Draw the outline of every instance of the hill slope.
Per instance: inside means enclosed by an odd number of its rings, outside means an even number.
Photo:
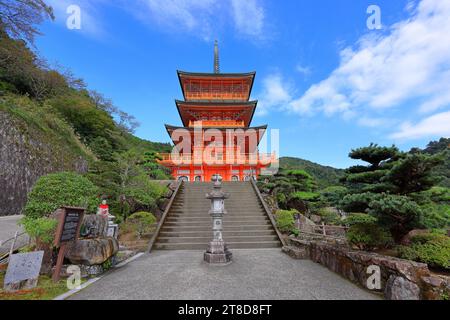
[[[344,170],[322,165],[306,160],[298,158],[288,157],[281,157],[280,160],[280,167],[286,169],[300,169],[304,170],[310,174],[315,178],[318,183],[320,187],[325,187],[335,185],[339,185],[339,179],[344,175]]]

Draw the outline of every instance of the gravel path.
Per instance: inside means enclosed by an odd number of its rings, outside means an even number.
[[[151,254],[146,254],[138,259],[122,267],[115,270],[70,298],[75,300],[90,299],[125,300],[191,299],[195,300],[212,299],[222,300],[227,299],[260,299],[265,300],[269,299],[298,300],[303,299],[338,300],[355,300],[380,299],[380,297],[362,289],[320,265],[308,260],[295,260],[282,253],[279,249],[236,250],[233,250],[234,263],[224,267],[215,267],[206,265],[202,260],[203,251],[156,251]]]

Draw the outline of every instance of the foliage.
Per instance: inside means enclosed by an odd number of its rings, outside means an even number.
[[[279,230],[283,233],[289,233],[294,229],[295,225],[294,215],[298,213],[298,211],[294,210],[279,210],[278,212],[277,210],[275,217],[277,226]]]
[[[438,141],[434,141],[430,142],[427,146],[422,152],[426,153],[431,155],[442,154],[444,158],[443,163],[435,167],[433,171],[435,175],[441,178],[439,185],[445,187],[450,188],[450,138],[442,138]]]
[[[389,195],[383,195],[380,199],[370,201],[368,213],[376,217],[377,217],[379,223],[390,230],[395,240],[399,240],[410,231],[415,228],[421,226],[422,217],[423,213],[420,207],[414,202],[407,197],[403,196]]]
[[[125,232],[134,232],[139,240],[145,235],[153,231],[155,223],[156,223],[156,219],[154,215],[148,212],[136,212],[129,217],[126,222],[121,225],[121,228],[124,228]]]
[[[344,197],[348,192],[348,188],[341,186],[330,186],[320,191],[320,199],[323,204],[327,206],[333,206],[338,207],[339,203]]]
[[[394,146],[390,147],[381,147],[376,144],[371,143],[368,147],[366,147],[355,149],[350,152],[349,157],[356,160],[361,160],[370,164],[372,169],[380,168],[382,162],[384,162],[394,158],[398,156],[399,152],[398,148]]]
[[[398,250],[400,257],[411,260],[426,263],[430,266],[450,270],[450,237],[444,235],[429,233],[431,234],[417,235],[411,239],[412,242],[411,246],[400,246]]]
[[[434,156],[430,156],[422,153],[413,153],[398,161],[390,170],[383,180],[393,185],[393,193],[405,195],[415,192],[419,192],[427,190],[434,186],[439,181],[438,177],[432,174],[432,170],[443,162],[443,156],[439,154]]]
[[[445,213],[445,208],[431,200],[432,195],[437,198],[436,190],[428,192],[439,180],[434,171],[445,159],[442,153],[433,155],[427,154],[415,149],[408,153],[401,153],[395,146],[389,147],[381,147],[373,143],[370,146],[354,150],[349,154],[351,158],[368,162],[367,166],[360,165],[349,168],[344,179],[349,189],[349,194],[344,197],[338,206],[348,212],[365,212],[377,217],[380,226],[389,230],[396,241],[415,227],[443,227],[448,221],[447,213]],[[445,197],[445,192],[439,195]]]
[[[75,173],[66,172],[47,175],[40,177],[29,194],[27,203],[24,211],[26,216],[32,218],[37,218],[44,217],[49,215],[62,206],[68,206],[85,207],[88,213],[95,213],[99,201],[97,197],[98,189],[86,178]]]
[[[54,241],[54,237],[56,229],[58,223],[56,219],[41,217],[43,218],[35,218],[25,217],[20,220],[20,224],[24,227],[24,229],[29,236],[37,240],[42,243],[46,244],[50,244]]]
[[[331,210],[328,208],[320,208],[314,213],[321,217],[323,222],[328,225],[340,225],[342,222],[341,216],[333,210]]]
[[[366,193],[362,193],[350,194],[346,195],[339,204],[339,207],[343,210],[347,212],[366,212],[369,207],[369,205],[372,201],[380,198],[380,195],[367,192]]]
[[[367,214],[352,214],[344,221],[350,227],[346,234],[348,242],[361,250],[373,250],[377,248],[384,248],[392,245],[393,241],[389,232],[377,224],[377,219]]]
[[[320,195],[319,193],[311,192],[299,191],[291,194],[290,197],[292,199],[307,201],[316,201],[319,199]]]
[[[41,23],[47,19],[54,19],[53,9],[42,0],[2,0],[0,3],[0,21],[1,31],[7,33],[13,37],[19,39],[24,39],[30,42],[33,42],[35,37],[40,32],[34,26]]]
[[[323,188],[332,185],[336,185],[339,183],[339,179],[343,176],[344,171],[339,169],[331,168],[333,167],[324,166],[305,160],[297,158],[286,157],[282,157],[280,160],[280,167],[289,170],[303,170],[309,173],[314,179],[317,183],[319,187]]]

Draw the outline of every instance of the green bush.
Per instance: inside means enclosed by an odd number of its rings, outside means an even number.
[[[393,244],[393,240],[389,232],[381,227],[377,223],[377,219],[369,215],[360,213],[351,215],[344,221],[350,227],[346,234],[348,242],[361,250],[373,250],[377,248],[386,248]]]
[[[46,217],[62,206],[73,206],[86,208],[87,213],[95,213],[99,202],[97,195],[98,189],[88,179],[75,173],[67,172],[51,174],[39,178],[29,195],[27,203],[24,212],[27,217],[34,218]]]
[[[340,225],[342,221],[340,215],[335,212],[334,211],[327,208],[320,208],[314,213],[321,217],[323,222],[328,225]]]
[[[369,205],[372,201],[380,198],[380,195],[367,192],[368,193],[354,194],[349,194],[345,196],[339,204],[340,208],[347,212],[364,212],[368,209]]]
[[[155,209],[157,205],[157,201],[162,197],[167,190],[167,188],[155,182],[150,180],[148,176],[144,174],[141,174],[131,179],[130,183],[123,191],[128,203],[130,212],[135,212],[139,210],[147,211],[151,211]]]
[[[298,211],[294,210],[278,210],[275,216],[278,229],[283,233],[290,233],[295,226],[294,214],[298,214]]]
[[[339,203],[344,197],[348,192],[348,190],[346,187],[338,186],[331,186],[324,189],[320,192],[322,202],[329,206],[337,206]]]
[[[122,226],[125,230],[130,232],[134,232],[139,240],[145,235],[150,233],[154,230],[155,224],[157,220],[153,214],[148,212],[138,212],[133,214],[132,214]]]
[[[320,195],[320,194],[314,192],[310,192],[301,191],[297,192],[290,194],[290,198],[292,199],[306,201],[316,201],[319,199]]]
[[[56,219],[46,218],[36,218],[24,217],[19,222],[24,228],[24,229],[29,236],[44,244],[52,244],[55,234],[56,228],[58,223]]]
[[[450,270],[450,237],[446,236],[446,235],[430,233],[431,234],[419,235],[412,238],[410,246],[401,246],[398,248],[399,256],[402,258],[416,261],[426,263],[430,266]]]
[[[378,219],[379,224],[385,227],[391,231],[393,237],[397,240],[399,240],[410,231],[421,226],[421,222],[423,218],[423,214],[421,208],[416,203],[412,201],[406,196],[402,196],[382,194],[381,198],[371,201],[369,205],[369,209],[367,212]]]

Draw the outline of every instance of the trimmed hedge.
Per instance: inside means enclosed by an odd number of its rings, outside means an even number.
[[[40,177],[29,194],[27,203],[24,210],[24,214],[28,217],[33,218],[37,218],[46,217],[62,206],[66,206],[85,207],[88,214],[96,213],[99,202],[97,195],[98,191],[97,187],[88,179],[78,174],[70,172],[61,172]]]

